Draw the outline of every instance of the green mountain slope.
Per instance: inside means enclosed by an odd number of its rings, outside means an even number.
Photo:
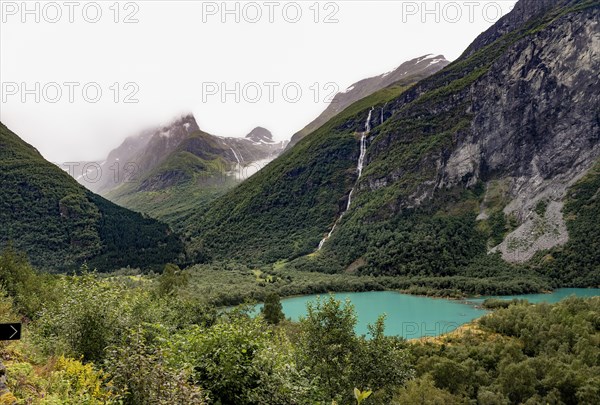
[[[0,122],[0,244],[3,245],[10,241],[20,250],[26,252],[34,265],[39,268],[51,271],[62,271],[79,268],[85,261],[91,267],[104,271],[127,266],[146,268],[159,266],[169,261],[177,261],[184,258],[183,244],[177,235],[172,233],[166,225],[120,207],[87,190],[59,168],[44,159],[35,148],[24,142]]]
[[[144,213],[168,223],[176,230],[182,229],[188,225],[188,218],[195,212],[199,210],[237,184],[235,177],[227,172],[232,171],[232,162],[225,158],[231,153],[230,148],[226,148],[214,141],[215,137],[200,131],[196,131],[190,135],[156,167],[146,173],[142,173],[135,181],[129,182],[106,194],[107,198],[125,207]]]
[[[566,233],[573,228],[573,215],[568,214],[568,192],[600,156],[599,59],[597,43],[600,3],[596,0],[521,0],[512,12],[479,37],[461,58],[436,74],[407,89],[400,86],[392,87],[359,101],[307,137],[253,178],[237,187],[196,218],[197,224],[190,232],[194,249],[214,258],[234,258],[263,262],[294,260],[290,265],[304,269],[334,272],[343,270],[377,274],[404,275],[505,274],[523,269],[535,269],[547,276],[547,265],[539,261],[539,253],[566,249],[577,240]],[[558,277],[562,283],[588,284],[600,282],[599,261],[595,258],[577,271],[580,277]],[[360,136],[372,108],[364,170],[359,180],[356,166],[360,152]],[[321,251],[317,251],[318,242],[337,224],[334,232]],[[350,210],[343,216],[350,191],[354,190]],[[500,254],[488,257],[488,251]]]
[[[212,204],[210,209],[196,216],[193,224],[188,230],[188,235],[194,239],[193,244],[195,249],[215,258],[226,257],[241,259],[252,259],[268,262],[301,256],[313,252],[325,231],[345,203],[347,194],[355,179],[354,166],[359,154],[358,141],[353,130],[364,122],[363,112],[374,104],[385,104],[404,92],[410,84],[400,82],[352,105],[270,164],[265,168]]]
[[[313,132],[355,102],[360,100],[376,92],[392,85],[401,80],[405,83],[415,83],[437,72],[450,63],[441,55],[424,55],[424,56],[407,61],[402,64],[394,70],[381,75],[364,79],[351,85],[346,91],[338,93],[324,111],[314,120],[297,133],[293,135],[286,149],[290,149],[303,138]]]
[[[176,231],[186,228],[191,215],[198,211],[279,155],[286,145],[282,142],[275,142],[267,128],[257,127],[243,138],[229,138],[212,135],[200,130],[192,114],[178,118],[166,126],[144,132],[126,139],[121,146],[112,151],[100,166],[103,173],[108,174],[93,183],[82,181],[83,185],[121,206],[143,213],[168,224]],[[113,174],[114,167],[120,167],[124,173],[116,178]]]

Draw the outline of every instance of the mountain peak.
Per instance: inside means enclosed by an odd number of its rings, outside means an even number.
[[[273,136],[271,132],[265,128],[259,126],[255,128],[249,133],[244,137],[255,142],[266,142],[270,143],[273,142]]]
[[[193,114],[189,113],[181,116],[162,128],[162,132],[167,133],[171,132],[171,130],[183,127],[187,131],[185,132],[189,133],[201,130],[200,129],[197,123]]]
[[[394,69],[380,75],[363,79],[349,86],[346,90],[339,93],[334,97],[333,101],[318,117],[297,133],[293,135],[287,147],[289,149],[307,135],[317,129],[330,119],[341,112],[352,104],[378,91],[401,82],[405,86],[412,84],[439,71],[450,63],[443,55],[426,54],[426,55],[406,61]]]

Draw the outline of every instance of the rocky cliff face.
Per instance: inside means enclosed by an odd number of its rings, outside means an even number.
[[[458,108],[460,114],[471,119],[468,126],[455,132],[452,144],[419,163],[431,167],[433,176],[420,184],[413,194],[398,203],[398,208],[418,206],[433,197],[436,189],[475,185],[479,180],[488,183],[503,178],[508,184],[505,197],[509,202],[504,209],[506,215],[516,218],[520,225],[497,248],[509,262],[529,260],[536,251],[565,243],[568,237],[561,211],[565,191],[592,166],[600,154],[600,78],[600,10],[596,7],[585,11],[558,17],[547,24],[544,29],[511,44],[475,82],[456,93],[442,105],[430,104],[427,113],[435,115]],[[502,21],[499,27],[477,39],[466,54],[471,54],[523,20],[524,16],[515,11],[530,13],[533,19],[557,1],[521,1],[513,13]],[[399,141],[404,134],[393,131],[378,139],[369,157],[370,162],[380,159],[387,153],[384,145]],[[371,191],[394,184],[405,173],[392,171],[385,176],[367,176],[366,183]],[[396,114],[393,119],[397,121],[411,114],[400,110],[423,95],[423,91],[398,103],[390,114]],[[547,208],[546,212],[535,214],[535,207],[542,202]],[[487,214],[484,206],[480,218],[485,218]]]

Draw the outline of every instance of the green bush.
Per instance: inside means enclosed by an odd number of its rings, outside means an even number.
[[[163,349],[148,341],[145,331],[141,328],[128,330],[119,343],[108,348],[105,362],[105,370],[111,378],[111,382],[124,404],[133,405],[160,404],[168,405],[173,404],[207,404],[204,392],[197,386],[190,383],[190,370],[183,368],[173,369],[167,365],[167,359]]]

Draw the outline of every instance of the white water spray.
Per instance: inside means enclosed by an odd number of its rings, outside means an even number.
[[[366,142],[366,138],[371,130],[371,119],[374,108],[370,109],[365,125],[365,130],[361,134],[360,149],[360,153],[357,166],[357,171],[358,175],[354,186],[351,190],[348,196],[348,200],[346,208],[341,214],[334,224],[332,228],[326,237],[321,240],[318,247],[320,251],[324,244],[332,235],[337,225],[346,213],[350,208],[352,201],[352,197],[356,186],[362,174],[366,152],[367,147]]]

